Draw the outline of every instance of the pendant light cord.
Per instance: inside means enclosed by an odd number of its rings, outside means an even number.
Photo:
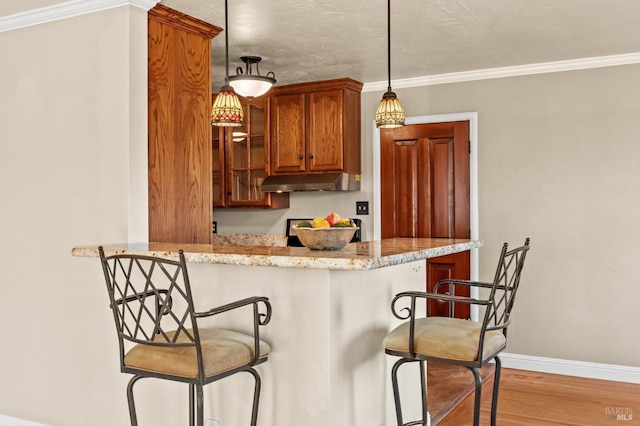
[[[226,66],[225,85],[229,85],[229,57],[228,48],[229,44],[228,39],[228,31],[229,33],[228,26],[228,14],[227,10],[228,10],[227,0],[225,0],[225,29],[224,27],[225,35],[225,62]]]
[[[391,0],[387,0],[388,5],[387,16],[388,20],[387,25],[388,32],[387,30],[388,50],[388,92],[391,92],[391,43],[390,39],[391,35],[390,28],[391,21],[390,16],[390,4]]]

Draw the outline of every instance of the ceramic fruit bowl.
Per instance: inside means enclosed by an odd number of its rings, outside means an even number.
[[[306,227],[300,228],[294,226],[293,228],[301,243],[306,247],[312,250],[339,250],[346,246],[352,239],[358,227],[341,227],[319,228],[310,228]]]

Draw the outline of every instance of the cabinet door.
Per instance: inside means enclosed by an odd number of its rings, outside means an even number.
[[[343,132],[343,91],[339,89],[308,92],[308,120],[306,153],[307,157],[307,171],[312,172],[335,171],[342,171],[344,167]]]
[[[305,93],[300,93],[273,96],[271,102],[271,140],[270,144],[272,160],[272,174],[280,174],[305,172]]]
[[[213,207],[224,207],[226,204],[226,180],[224,162],[225,164],[225,127],[220,127],[212,126],[212,175]]]
[[[276,194],[261,192],[261,186],[262,182],[267,174],[269,165],[268,145],[269,125],[269,97],[262,97],[253,100],[241,99],[244,112],[244,124],[240,127],[214,127],[213,150],[213,172],[214,206],[222,208],[289,208],[289,193]]]
[[[231,133],[228,142],[229,185],[228,206],[240,207],[265,206],[265,193],[260,191],[260,186],[265,176],[266,159],[265,154],[265,104],[264,99],[256,99],[250,102],[245,102],[243,106],[244,112],[244,124],[238,128],[228,129]]]

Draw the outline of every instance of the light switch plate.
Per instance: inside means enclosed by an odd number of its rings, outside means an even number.
[[[356,214],[359,215],[368,215],[369,213],[369,202],[367,201],[357,201],[356,204]]]

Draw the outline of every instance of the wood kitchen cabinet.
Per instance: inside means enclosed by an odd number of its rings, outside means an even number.
[[[212,160],[213,206],[220,208],[230,207],[243,208],[289,208],[289,193],[265,193],[260,190],[261,185],[269,170],[269,104],[268,95],[250,100],[241,98],[244,114],[244,121],[242,127],[221,127],[213,126],[212,149]]]
[[[212,236],[211,143],[210,111],[211,107],[211,39],[220,32],[219,28],[159,4],[148,12],[148,150],[149,240],[156,242],[195,243],[211,243]]]
[[[361,173],[360,98],[362,83],[347,78],[275,87],[270,94],[270,118],[271,128],[270,135],[271,175],[308,174],[332,172]]]

